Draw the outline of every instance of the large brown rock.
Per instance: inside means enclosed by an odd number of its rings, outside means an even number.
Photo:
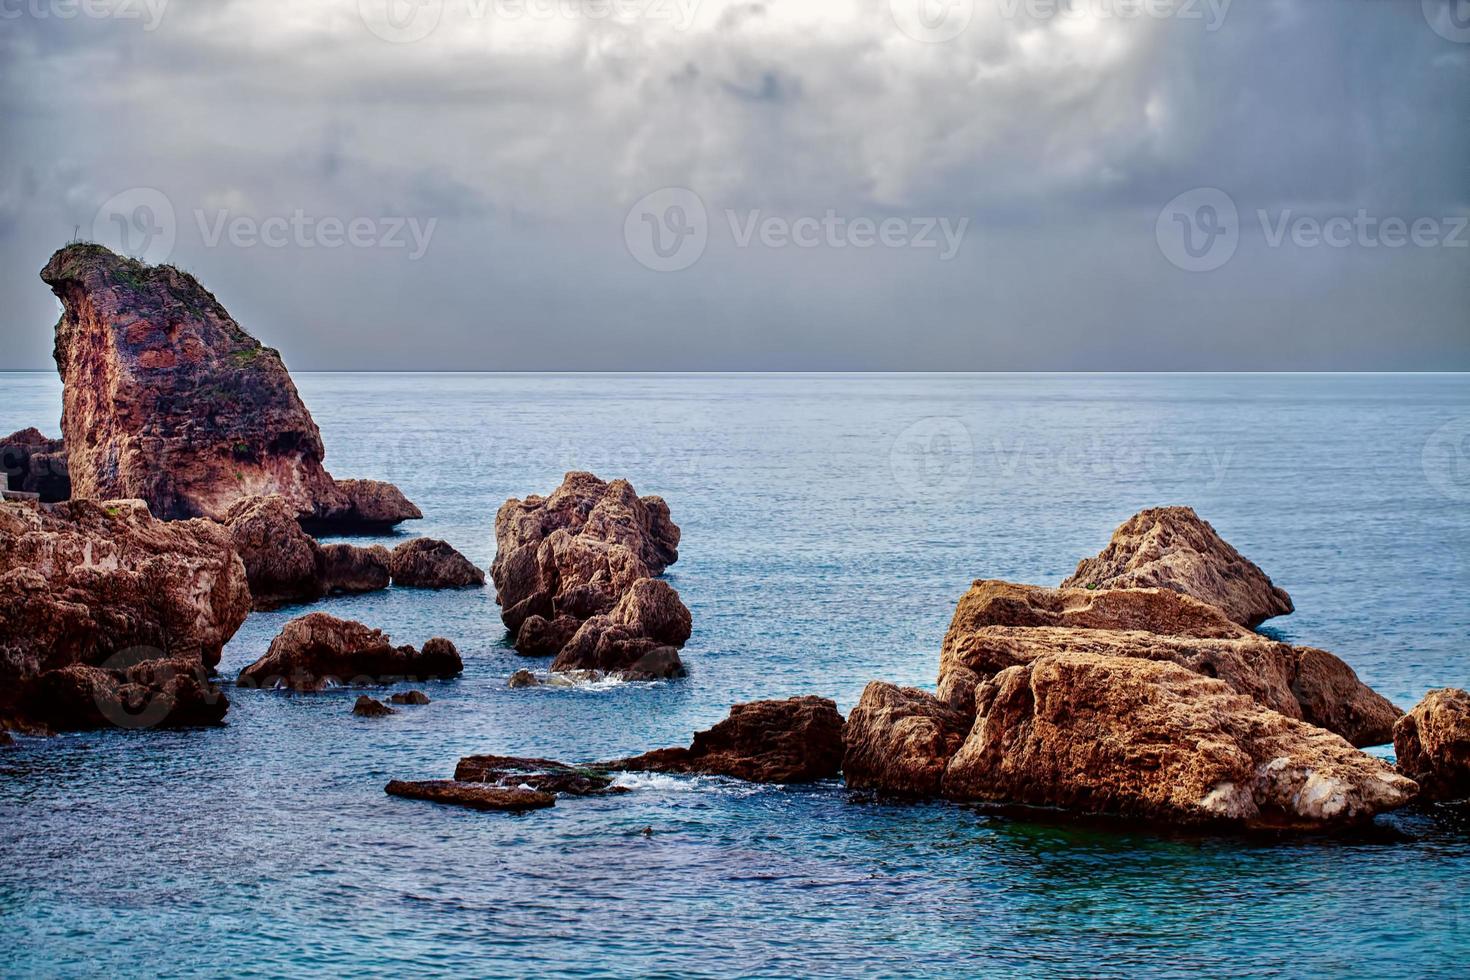
[[[398,545],[391,553],[390,572],[394,586],[433,589],[449,589],[484,586],[485,573],[444,541],[426,538],[417,538]]]
[[[1166,662],[1085,654],[1050,655],[1000,673],[977,692],[977,719],[966,741],[947,767],[943,792],[954,800],[1062,807],[1074,811],[1189,825],[1222,824],[1261,829],[1310,829],[1358,822],[1411,801],[1418,785],[1329,732],[1270,710],[1219,681]]]
[[[728,717],[707,731],[696,733],[689,748],[668,748],[598,766],[615,771],[644,771],[722,775],[755,782],[776,783],[802,783],[835,777],[840,772],[843,758],[843,719],[830,699],[808,696],[780,700],[773,700],[734,705]]]
[[[0,440],[0,488],[22,493],[36,494],[42,502],[60,502],[70,498],[71,490],[63,439],[49,439],[33,427],[12,434]]]
[[[1326,651],[1274,642],[1230,621],[1216,608],[1168,589],[1054,589],[981,579],[961,599],[941,650],[939,697],[962,712],[972,713],[975,687],[1001,671],[1055,653],[1083,653],[1169,661],[1206,676],[1218,678],[1267,707],[1333,731],[1359,746],[1382,744],[1389,740],[1400,710],[1359,680],[1350,666]]]
[[[970,717],[925,692],[875,681],[867,685],[860,700],[847,719],[844,731],[845,748],[842,768],[848,786],[855,789],[873,789],[889,795],[926,798],[938,796],[946,767],[966,738],[970,728]]]
[[[1459,689],[1439,689],[1431,692],[1413,709],[1399,721],[1394,730],[1394,746],[1400,771],[1420,783],[1426,798],[1434,800],[1470,800],[1470,693]]]
[[[236,549],[244,562],[255,608],[270,609],[292,602],[310,602],[326,593],[322,547],[300,527],[294,509],[283,496],[243,497],[232,505],[224,520]]]
[[[151,267],[92,244],[72,244],[55,253],[40,274],[65,308],[56,328],[55,357],[64,386],[62,426],[74,496],[90,498],[140,498],[163,520],[203,516],[222,521],[241,497],[279,494],[302,517],[352,524],[383,524],[415,514],[375,488],[340,487],[323,468],[324,447],[317,427],[301,401],[278,353],[254,340],[192,276],[170,266]]]
[[[450,678],[462,672],[463,664],[452,643],[439,637],[428,641],[421,652],[410,646],[393,646],[384,632],[318,612],[289,621],[272,642],[266,654],[239,674],[239,685],[260,688],[289,688],[302,691],[317,691],[332,685],[382,685],[428,678]]]
[[[247,617],[252,604],[244,567],[226,529],[208,521],[162,522],[151,517],[142,501],[73,501],[51,505],[28,502],[0,502],[0,717],[24,713],[26,684],[44,673],[74,666],[103,667],[123,654],[130,665],[142,660],[184,660],[208,669],[218,663],[222,648]]]
[[[1289,594],[1274,585],[1268,576],[1221,538],[1209,523],[1185,506],[1143,510],[1116,529],[1109,544],[1098,556],[1081,561],[1073,575],[1062,583],[1062,587],[1127,589],[1160,587],[1180,592],[1221,608],[1235,622],[1252,627],[1272,617],[1291,613],[1294,608]]]
[[[322,545],[324,587],[329,594],[358,594],[386,589],[390,582],[390,551],[380,544],[366,547],[342,543]]]
[[[610,611],[624,592],[639,579],[655,577],[678,558],[679,528],[670,521],[667,504],[656,496],[639,497],[625,479],[606,482],[587,472],[571,472],[550,496],[508,500],[496,515],[497,553],[491,571],[504,622],[514,637],[533,614],[552,621],[563,615],[582,620]]]
[[[171,660],[145,660],[131,664],[120,663],[109,669],[79,664],[45,672],[27,683],[23,718],[25,724],[55,730],[84,730],[116,727],[128,729],[200,727],[221,724],[228,709],[228,698],[209,680],[204,666],[197,660],[183,658]]]
[[[428,801],[486,811],[522,812],[555,806],[556,798],[553,794],[530,789],[508,788],[479,783],[469,783],[445,780],[412,782],[393,780],[386,785],[385,792],[394,796]]]
[[[661,580],[644,578],[631,584],[608,615],[596,615],[584,622],[558,652],[551,669],[555,672],[595,670],[629,679],[656,679],[681,676],[686,672],[676,650],[688,641],[692,624],[691,616],[674,589]],[[538,650],[550,645],[541,633],[553,634],[571,618],[563,617],[549,623],[533,618],[521,626],[526,650]]]

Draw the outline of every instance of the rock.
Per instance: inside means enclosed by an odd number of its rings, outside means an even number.
[[[1228,620],[1218,609],[1168,589],[1051,589],[982,579],[960,600],[942,649],[938,696],[961,712],[973,713],[973,693],[977,685],[1001,671],[1050,654],[1075,652],[1171,661],[1205,676],[1216,677],[1274,710],[1336,732],[1359,746],[1384,744],[1401,712],[1360,681],[1349,665],[1326,651],[1274,642]]]
[[[391,552],[390,570],[394,586],[434,589],[447,589],[484,586],[485,573],[445,542],[426,538],[418,538],[399,545]]]
[[[1260,568],[1243,557],[1189,507],[1168,507],[1143,510],[1116,529],[1109,544],[1098,556],[1081,561],[1073,575],[1062,583],[1062,588],[1168,588],[1221,608],[1233,621],[1251,628],[1272,617],[1291,613],[1295,609],[1288,593],[1275,586]]]
[[[306,519],[319,526],[324,525],[329,529],[367,531],[383,531],[405,521],[421,519],[424,515],[395,485],[382,481],[362,479],[346,479],[333,481],[344,502],[336,509],[319,512]]]
[[[29,494],[36,494],[43,503],[64,501],[70,498],[71,490],[63,439],[49,439],[33,427],[12,434],[0,440],[0,471],[4,477],[0,489]]]
[[[1224,824],[1257,829],[1309,829],[1358,822],[1409,802],[1418,790],[1416,784],[1333,734],[1266,708],[1223,683],[1167,662],[1086,654],[1050,655],[1001,672],[977,692],[975,725],[943,777],[944,794],[954,800],[1062,807],[1074,811],[1189,825]]]
[[[266,654],[241,672],[238,683],[242,686],[262,688],[289,688],[301,691],[317,691],[332,685],[381,685],[433,678],[450,678],[462,673],[463,665],[453,644],[441,638],[430,639],[420,653],[411,646],[393,646],[385,634],[362,624],[315,612],[289,621],[272,642]]]
[[[572,688],[597,683],[605,680],[606,676],[603,672],[594,670],[576,670],[549,674],[543,682],[544,686],[553,687]]]
[[[964,741],[970,729],[970,718],[926,692],[876,681],[869,684],[845,723],[843,739],[845,747],[842,768],[848,786],[854,789],[872,789],[896,796],[938,797],[945,769]]]
[[[396,693],[390,696],[389,701],[394,704],[405,705],[416,705],[421,706],[431,703],[430,698],[421,691],[413,690],[406,692]]]
[[[474,783],[488,783],[504,787],[524,787],[544,792],[579,796],[624,793],[626,788],[613,786],[613,776],[593,767],[576,767],[545,759],[477,755],[461,758],[454,774],[455,781]]]
[[[203,727],[221,724],[230,702],[218,688],[209,682],[205,668],[198,660],[183,658],[171,660],[145,660],[115,670],[76,664],[43,673],[27,683],[25,722],[54,730],[83,730],[116,727],[130,729]]]
[[[563,615],[551,621],[539,615],[533,615],[525,620],[517,637],[516,646],[518,652],[526,656],[555,656],[570,642],[583,623],[573,616]]]
[[[487,811],[521,812],[554,806],[556,797],[552,794],[531,790],[501,788],[481,783],[465,783],[445,780],[416,782],[393,780],[384,788],[388,794],[405,798],[417,799]]]
[[[778,783],[802,783],[835,777],[840,771],[843,758],[843,720],[832,700],[810,696],[779,700],[760,701],[733,706],[729,716],[709,730],[696,733],[690,748],[668,748],[597,767],[618,771],[644,771],[722,775],[755,782]]]
[[[551,668],[553,674],[580,671],[596,671],[606,674],[615,674],[624,679],[657,679],[683,676],[685,672],[677,650],[658,641],[641,635],[632,627],[615,622],[611,617],[599,615],[586,621],[553,661]]]
[[[15,743],[8,731],[0,729],[0,746],[9,746]]]
[[[513,673],[510,677],[508,683],[508,687],[515,689],[527,688],[541,686],[541,682],[531,670],[521,669]]]
[[[390,582],[390,551],[381,545],[364,547],[343,543],[322,545],[324,585],[329,594],[359,594],[387,589]]]
[[[226,529],[208,521],[162,522],[151,517],[142,501],[74,501],[50,505],[27,502],[0,502],[0,719],[24,713],[26,683],[45,673],[77,665],[101,668],[120,661],[129,666],[143,660],[185,660],[210,669],[218,663],[222,648],[247,617],[252,605],[245,570]]]
[[[675,590],[662,580],[643,578],[632,583],[619,599],[610,615],[613,622],[631,629],[639,636],[646,637],[666,646],[681,648],[689,641],[692,630],[692,617]]]
[[[393,496],[377,487],[339,486],[323,467],[324,448],[317,427],[301,401],[279,355],[247,334],[193,277],[171,266],[152,267],[117,255],[102,246],[77,243],[56,251],[40,274],[65,308],[56,328],[55,357],[64,387],[62,427],[74,496],[88,498],[139,498],[160,518],[169,520],[203,516],[222,521],[241,497],[279,494],[298,515],[348,524],[382,516],[374,509]],[[410,513],[396,499],[388,516]]]
[[[1470,694],[1461,689],[1439,689],[1431,692],[1410,712],[1399,720],[1394,730],[1394,744],[1399,771],[1420,783],[1426,798],[1433,800],[1470,800]]]
[[[272,609],[292,602],[310,602],[325,594],[324,561],[321,546],[300,527],[294,509],[282,495],[245,497],[235,502],[225,516],[224,524],[229,528],[232,541],[244,562],[255,609]]]
[[[671,522],[667,505],[660,497],[638,497],[626,480],[604,482],[588,472],[571,472],[551,496],[508,500],[496,515],[497,553],[491,571],[504,622],[519,646],[519,633],[526,620],[536,614],[550,621],[568,615],[580,621],[611,610],[626,589],[639,579],[657,576],[678,557],[679,528]]]
[[[353,715],[361,717],[380,717],[395,714],[396,711],[379,701],[366,695],[361,695],[357,699],[352,710]]]

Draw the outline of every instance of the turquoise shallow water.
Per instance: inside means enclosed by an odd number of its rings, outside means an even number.
[[[1353,840],[1245,841],[997,816],[944,805],[902,807],[851,799],[839,785],[768,789],[703,778],[633,777],[634,792],[520,817],[479,814],[385,797],[387,779],[445,777],[463,753],[503,752],[588,760],[682,742],[744,699],[819,692],[849,709],[869,678],[933,687],[940,641],[955,601],[976,576],[1054,584],[1104,544],[1114,525],[1145,505],[1188,502],[1293,595],[1299,612],[1267,624],[1276,636],[1337,651],[1371,684],[1405,707],[1434,686],[1470,686],[1470,380],[1463,376],[673,376],[299,375],[296,381],[322,429],[335,475],[393,479],[426,511],[405,533],[439,535],[488,566],[494,513],[505,497],[548,492],[571,467],[630,478],[640,492],[665,495],[685,536],[670,576],[696,617],[686,680],[585,689],[509,691],[503,682],[524,661],[508,648],[491,593],[391,591],[319,604],[416,644],[435,634],[455,640],[467,660],[463,678],[426,686],[434,703],[374,722],[350,717],[351,692],[303,696],[233,689],[229,725],[216,731],[76,734],[0,749],[0,973],[19,976],[349,973],[637,975],[1462,975],[1470,949],[1470,823],[1445,814],[1397,813]],[[55,433],[61,397],[54,376],[0,374],[0,433],[34,423]],[[253,615],[224,654],[226,679],[261,653],[293,609]]]

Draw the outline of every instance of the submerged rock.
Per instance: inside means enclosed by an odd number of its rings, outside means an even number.
[[[1427,800],[1470,800],[1470,693],[1457,689],[1439,689],[1431,692],[1413,709],[1399,721],[1394,730],[1394,745],[1399,770],[1420,784]]]
[[[976,692],[977,719],[963,746],[947,766],[943,792],[953,800],[1056,806],[1079,812],[1142,818],[1178,824],[1227,824],[1256,829],[1308,829],[1359,822],[1409,802],[1418,790],[1416,784],[1329,732],[1272,711],[1220,682],[1167,662],[1079,653],[1047,656],[1003,671]]]
[[[19,493],[34,494],[44,503],[65,501],[71,497],[71,486],[63,440],[48,438],[34,428],[27,428],[0,439],[0,488]]]
[[[132,666],[144,660],[182,660],[206,669],[217,665],[222,648],[247,617],[252,604],[245,571],[225,529],[209,521],[164,522],[153,519],[141,501],[74,501],[52,505],[29,502],[0,502],[0,719],[25,715],[31,682],[45,673],[70,667]]]
[[[555,806],[556,797],[552,794],[533,790],[499,787],[482,783],[467,783],[447,780],[410,782],[394,780],[386,785],[385,792],[393,796],[416,799],[486,811],[521,812]]]
[[[515,671],[510,677],[507,686],[513,689],[520,689],[541,686],[541,682],[532,671],[525,669]]]
[[[578,796],[623,793],[626,789],[613,785],[613,777],[596,767],[578,767],[546,759],[478,755],[461,758],[453,776],[458,782],[487,783],[505,787],[524,787],[545,792]]]
[[[317,691],[332,685],[383,685],[421,679],[455,677],[463,671],[463,664],[452,642],[438,637],[427,642],[421,652],[410,646],[393,646],[385,634],[362,624],[315,612],[290,621],[274,639],[265,655],[242,671],[238,679],[241,686],[268,688],[288,687],[300,691]]]
[[[1397,708],[1360,681],[1350,666],[1328,652],[1274,642],[1230,621],[1219,609],[1168,589],[1054,589],[981,579],[960,601],[942,647],[939,686],[940,698],[965,713],[972,713],[975,687],[1003,670],[1054,653],[1083,653],[1169,661],[1206,676],[1218,678],[1267,707],[1333,731],[1359,746],[1385,744],[1400,713]]]
[[[643,771],[721,775],[757,782],[778,783],[802,783],[835,777],[840,772],[843,758],[843,719],[830,699],[808,696],[780,700],[772,700],[733,705],[728,717],[707,731],[696,733],[689,748],[668,748],[598,766],[614,771]]]
[[[1268,576],[1221,538],[1209,523],[1185,506],[1143,510],[1116,529],[1108,546],[1098,555],[1080,562],[1075,573],[1062,583],[1062,588],[1168,588],[1221,608],[1233,621],[1251,627],[1273,617],[1291,613],[1294,608],[1290,595],[1274,585]]]
[[[412,691],[396,693],[390,696],[389,701],[394,704],[423,706],[432,703],[430,699],[423,691],[412,690]]]
[[[927,692],[876,681],[869,684],[847,719],[843,736],[845,748],[842,767],[847,784],[853,789],[874,789],[887,794],[925,798],[938,796],[946,766],[965,740],[970,728],[970,718]]]
[[[392,551],[389,566],[394,586],[433,589],[451,589],[485,585],[485,573],[444,541],[425,538],[418,538],[399,545]]]
[[[89,498],[139,498],[157,517],[170,520],[202,516],[223,521],[236,501],[248,496],[281,495],[299,516],[334,522],[385,524],[417,515],[417,509],[383,486],[338,485],[322,466],[324,448],[316,425],[302,403],[277,351],[263,346],[243,330],[195,278],[171,266],[148,266],[95,245],[78,243],[56,251],[40,274],[65,308],[56,328],[55,357],[63,384],[63,433],[74,496]]]

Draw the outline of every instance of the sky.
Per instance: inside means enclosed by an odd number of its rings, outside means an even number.
[[[79,0],[0,0],[0,369],[48,369],[58,304],[37,275],[51,253],[75,236],[194,272],[244,326],[299,370],[845,371],[1470,370],[1470,2],[1462,0]]]

